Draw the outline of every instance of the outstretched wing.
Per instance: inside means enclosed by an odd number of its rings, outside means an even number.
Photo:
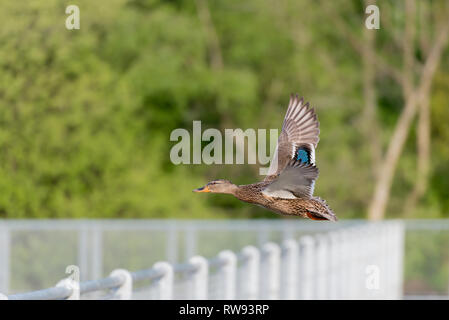
[[[265,181],[272,181],[284,169],[291,159],[296,159],[307,164],[315,164],[315,149],[319,141],[319,123],[314,109],[309,106],[309,103],[304,103],[303,98],[299,99],[298,95],[291,95],[287,111],[284,120],[281,133],[278,139],[278,143]]]
[[[292,159],[287,164],[280,174],[269,184],[261,191],[265,194],[272,197],[283,198],[311,198],[313,194],[315,182],[318,176],[319,172],[318,168],[312,164],[307,164],[298,160]]]

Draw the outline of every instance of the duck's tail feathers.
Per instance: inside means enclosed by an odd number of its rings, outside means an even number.
[[[314,220],[327,220],[335,222],[339,220],[333,211],[326,202],[325,200],[319,197],[314,197],[314,199],[320,203],[326,209],[325,212],[324,212],[320,210],[322,212],[310,212],[310,214],[309,218],[313,219]]]

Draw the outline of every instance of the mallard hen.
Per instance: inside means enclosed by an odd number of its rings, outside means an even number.
[[[204,192],[230,194],[242,201],[262,206],[274,212],[284,215],[299,216],[315,220],[324,220],[337,221],[337,217],[323,199],[313,196],[314,188],[319,171],[315,164],[315,150],[319,141],[319,123],[314,109],[304,102],[303,98],[299,99],[298,95],[291,95],[287,111],[283,123],[282,130],[280,134],[274,156],[269,167],[268,174],[262,182],[246,185],[236,185],[227,180],[217,180],[209,182],[206,186],[194,190],[194,192]]]

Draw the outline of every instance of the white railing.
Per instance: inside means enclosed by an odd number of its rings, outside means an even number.
[[[58,299],[246,299],[402,299],[402,267],[404,236],[404,226],[399,220],[378,223],[362,224],[334,229],[314,234],[284,239],[280,244],[269,241],[258,248],[249,244],[237,253],[227,249],[210,259],[195,254],[184,264],[174,264],[166,262],[157,262],[149,269],[132,272],[122,269],[115,270],[106,278],[78,283],[69,278],[59,281],[55,287],[38,291],[8,295],[0,295],[0,299],[20,300],[25,299],[39,300]]]

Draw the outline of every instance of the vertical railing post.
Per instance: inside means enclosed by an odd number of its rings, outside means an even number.
[[[223,260],[224,264],[219,267],[218,271],[219,275],[220,287],[220,293],[223,293],[222,299],[227,300],[231,300],[235,299],[236,288],[236,272],[237,258],[234,252],[227,250],[223,250],[218,255],[219,259]]]
[[[304,300],[313,299],[315,296],[315,289],[314,285],[315,281],[315,257],[314,246],[315,242],[312,236],[302,236],[299,241],[299,248],[300,246],[299,255],[300,253],[299,262],[299,298]]]
[[[194,300],[202,300],[207,299],[208,281],[208,261],[204,257],[200,256],[194,256],[189,259],[189,263],[193,265],[196,269],[190,276],[190,282],[192,286],[191,291],[193,301]]]
[[[334,300],[341,298],[340,291],[341,287],[345,285],[340,277],[340,268],[342,267],[341,260],[341,234],[337,232],[333,231],[328,234],[329,248],[330,246],[329,254],[330,264],[329,275],[328,282],[329,280],[328,291],[328,298]]]
[[[261,247],[266,243],[268,242],[270,232],[266,225],[262,225],[259,227],[258,234],[258,245]]]
[[[340,263],[339,272],[338,276],[340,280],[339,282],[338,299],[348,299],[349,295],[349,276],[348,268],[350,261],[351,256],[349,250],[349,238],[348,231],[346,228],[339,231],[340,243]]]
[[[65,299],[68,300],[80,300],[80,289],[79,282],[69,277],[64,279],[63,279],[56,284],[56,287],[63,287],[67,288],[72,291],[71,292],[70,296]]]
[[[173,267],[170,263],[166,262],[156,262],[153,266],[154,269],[163,273],[162,277],[156,281],[156,289],[158,293],[158,298],[161,300],[169,300],[173,299],[174,272]]]
[[[89,273],[89,264],[88,260],[89,252],[89,231],[87,227],[81,226],[78,231],[78,265],[80,269],[80,280],[84,281],[88,280],[90,276]]]
[[[353,233],[353,253],[355,260],[355,269],[353,273],[354,281],[352,282],[354,290],[354,293],[352,299],[363,299],[365,295],[366,291],[366,273],[365,275],[366,267],[366,256],[368,247],[367,242],[367,238],[368,227],[364,225],[356,228]]]
[[[379,288],[376,297],[378,299],[389,299],[388,276],[388,256],[386,252],[389,245],[387,237],[386,228],[388,222],[379,222],[374,226],[373,231],[374,237],[372,245],[373,250],[375,255],[376,265],[378,265],[379,271],[378,278],[379,276]]]
[[[385,247],[384,240],[384,227],[383,223],[379,224],[379,222],[375,227],[375,231],[373,243],[373,248],[376,262],[379,267],[379,284],[380,284],[378,296],[379,299],[387,299],[386,275],[384,253],[384,245]]]
[[[391,248],[391,253],[390,258],[392,262],[391,268],[392,280],[391,299],[398,299],[402,298],[403,272],[403,263],[404,241],[404,231],[403,224],[399,221],[392,221],[388,225]]]
[[[299,250],[297,241],[290,239],[284,241],[282,245],[282,261],[281,284],[281,299],[288,300],[293,300],[297,298],[297,284],[298,262],[298,252]]]
[[[387,228],[385,223],[382,223],[379,227],[379,243],[377,244],[380,263],[380,273],[381,271],[380,277],[382,292],[382,299],[389,299],[389,278],[390,276],[388,268],[389,262],[388,249],[389,245]]]
[[[193,225],[189,225],[185,231],[185,255],[186,255],[185,259],[189,259],[195,255],[197,250],[196,245],[196,238],[197,236],[195,227]]]
[[[92,230],[91,229],[92,235],[92,241],[91,264],[92,262],[91,268],[91,272],[90,276],[94,279],[100,279],[103,275],[103,235],[102,230],[96,224]]]
[[[352,266],[354,263],[354,258],[352,244],[353,244],[352,233],[353,226],[350,226],[342,231],[342,252],[343,268],[341,268],[341,276],[344,282],[344,285],[342,289],[342,294],[343,294],[342,298],[347,300],[351,298],[352,290],[352,284],[353,278],[352,271]]]
[[[0,224],[0,292],[8,293],[9,291],[10,264],[10,232],[7,226]]]
[[[242,294],[242,299],[257,299],[259,291],[259,273],[260,255],[259,251],[256,247],[252,246],[245,246],[242,250],[243,261],[242,279],[240,279]]]
[[[361,250],[364,254],[362,264],[362,268],[363,278],[361,279],[364,284],[363,289],[359,295],[358,299],[378,299],[381,295],[381,290],[384,285],[381,280],[381,278],[383,271],[381,267],[381,259],[379,259],[379,255],[377,250],[382,244],[379,237],[380,236],[379,223],[372,223],[364,227],[363,233],[361,235],[362,237]]]
[[[175,224],[169,226],[169,228],[167,232],[167,245],[166,258],[168,262],[172,263],[176,263],[178,259],[178,234],[177,229]]]
[[[387,299],[394,299],[395,285],[395,271],[394,273],[395,266],[395,262],[396,256],[395,258],[394,239],[394,232],[390,223],[386,222],[384,225],[384,229],[387,246],[385,247],[386,263],[386,271],[387,277],[386,281],[387,291]]]
[[[357,236],[356,227],[352,227],[347,230],[346,237],[347,261],[346,277],[347,283],[346,282],[347,289],[346,291],[347,295],[345,299],[357,299],[358,272],[358,261],[359,257],[358,246],[357,241],[360,241]]]
[[[318,234],[316,240],[316,248],[315,246],[316,253],[316,257],[315,268],[317,269],[316,284],[316,288],[315,299],[320,299],[322,300],[327,299],[328,289],[327,291],[328,279],[329,253],[328,246],[328,240],[325,234]]]
[[[279,299],[280,279],[280,247],[276,244],[272,242],[267,242],[269,243],[264,244],[262,248],[263,255],[262,256],[262,271],[260,275],[261,276],[262,290],[262,298],[272,300]]]
[[[402,299],[403,297],[403,292],[404,270],[404,265],[405,243],[405,229],[404,222],[399,220],[397,222],[396,221],[397,225],[398,231],[397,229],[399,239],[398,240],[398,260],[399,258],[397,271],[398,273],[398,278],[397,299]]]
[[[124,269],[114,269],[110,274],[111,277],[120,277],[124,279],[124,280],[120,287],[119,287],[115,290],[113,295],[113,299],[120,300],[131,300],[132,298],[132,286],[133,288],[132,281],[132,276],[129,271],[128,271]]]
[[[356,299],[365,299],[368,292],[367,282],[369,281],[368,276],[369,276],[366,272],[372,270],[367,269],[368,265],[369,251],[370,251],[369,240],[370,227],[368,225],[364,225],[357,229],[358,234],[357,238],[359,239],[357,242],[357,250],[358,270],[357,274],[358,278],[356,278],[357,286],[357,292]]]

